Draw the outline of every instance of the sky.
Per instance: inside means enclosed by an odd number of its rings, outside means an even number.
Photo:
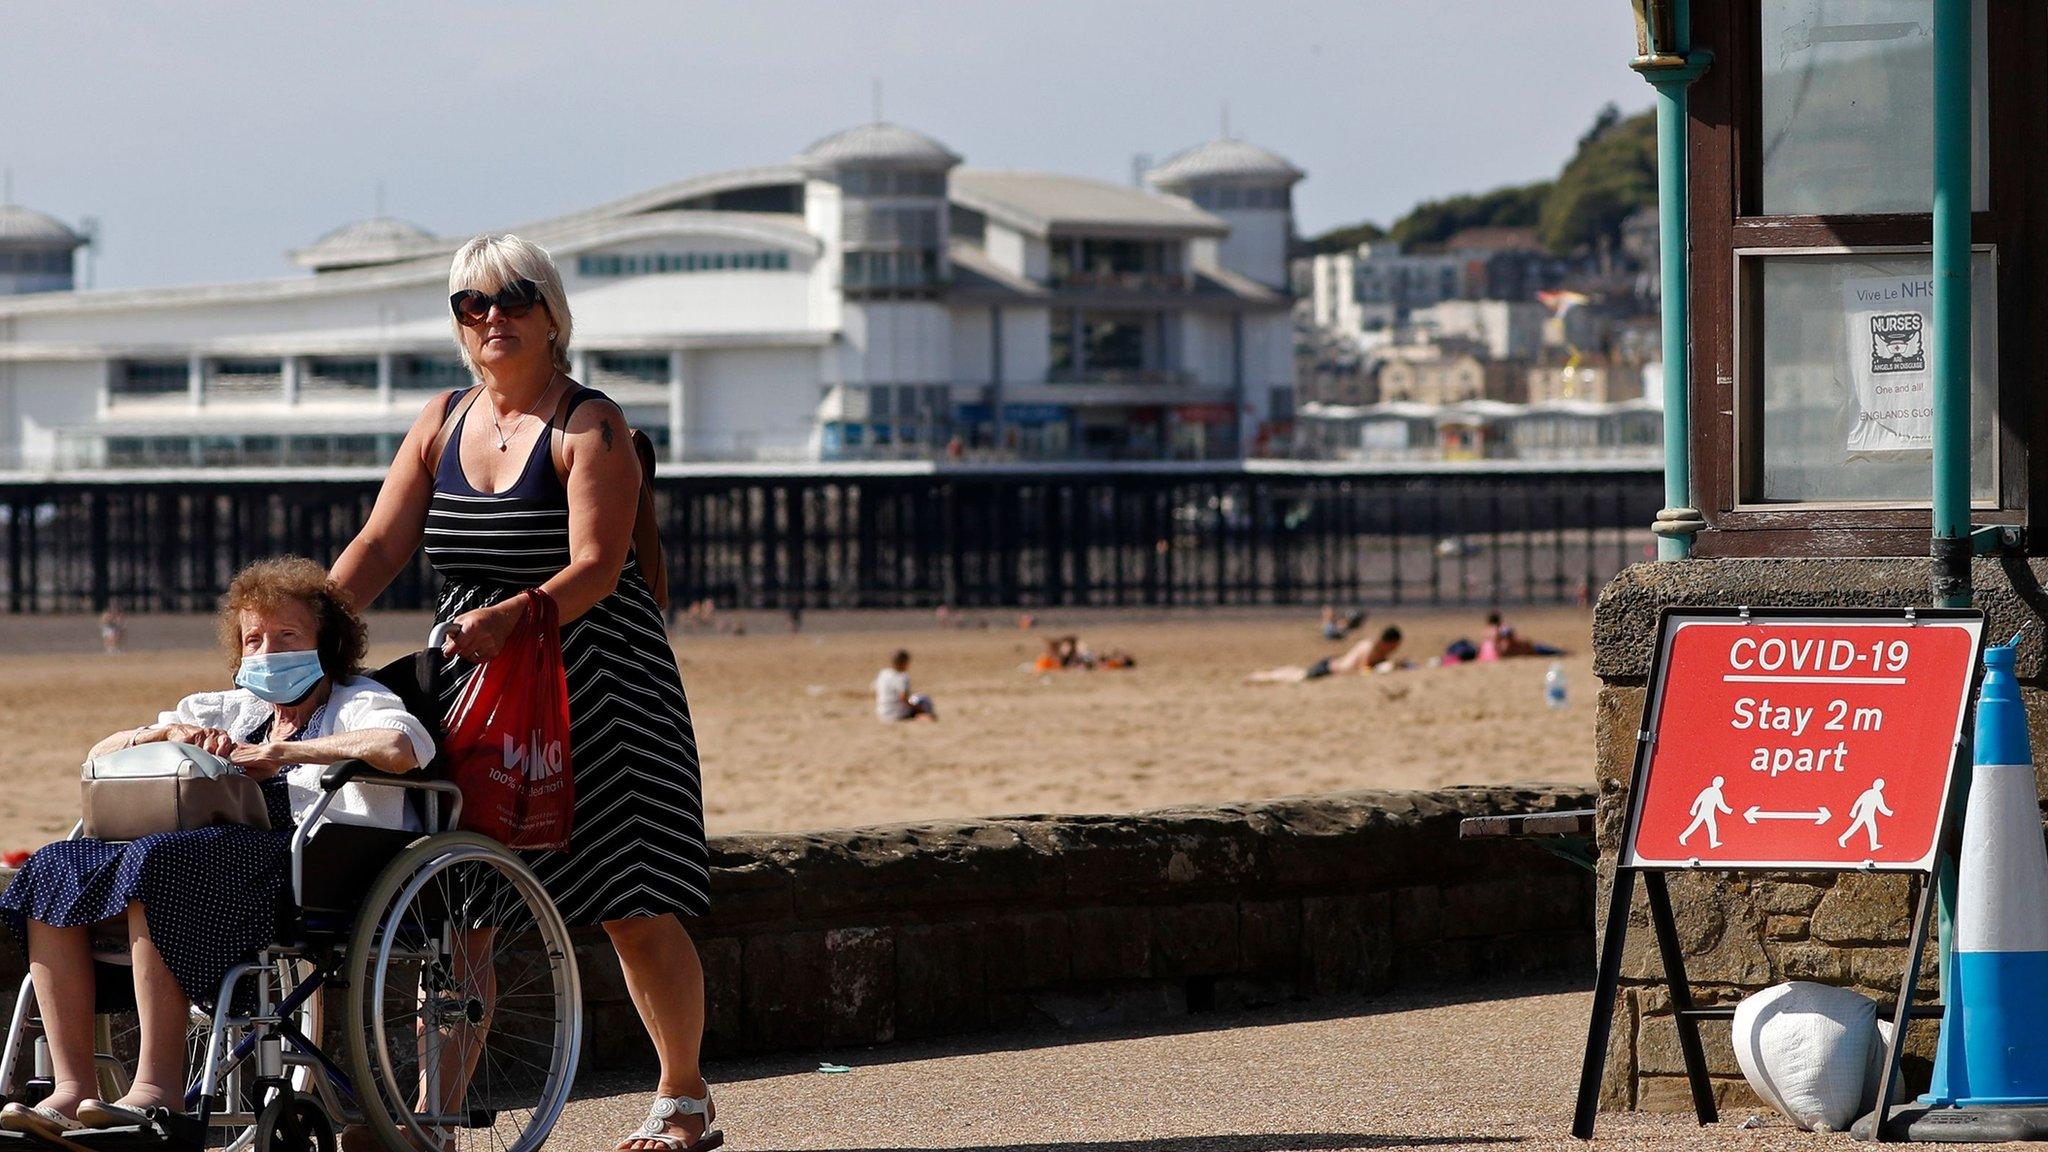
[[[1627,65],[1635,46],[1627,7],[1609,0],[794,0],[308,4],[222,0],[84,5],[0,0],[0,166],[12,171],[14,200],[70,221],[99,220],[94,279],[98,287],[214,282],[296,275],[285,253],[377,209],[380,183],[386,212],[441,234],[465,235],[571,211],[696,174],[783,161],[823,135],[873,118],[877,80],[884,118],[935,136],[976,167],[1049,170],[1128,183],[1134,156],[1164,157],[1220,133],[1226,105],[1232,134],[1278,151],[1309,174],[1296,190],[1297,225],[1305,235],[1366,218],[1386,224],[1420,200],[1553,176],[1603,103],[1645,109],[1652,91]]]

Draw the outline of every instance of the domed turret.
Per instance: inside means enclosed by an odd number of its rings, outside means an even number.
[[[1288,287],[1287,254],[1292,237],[1291,188],[1306,174],[1277,154],[1246,141],[1227,137],[1202,143],[1176,154],[1146,174],[1146,181],[1158,192],[1184,197],[1230,224],[1230,233],[1217,247],[1217,262],[1224,266],[1282,291]]]
[[[961,157],[930,137],[894,124],[878,121],[837,132],[814,143],[798,155],[797,162],[807,169],[820,172],[852,167],[869,168],[875,167],[947,170],[961,162]]]
[[[0,295],[72,290],[74,286],[74,253],[88,239],[53,216],[22,206],[0,202]]]
[[[936,290],[948,277],[946,243],[949,227],[946,175],[962,158],[934,139],[896,124],[878,121],[838,132],[814,143],[795,158],[821,194],[806,194],[807,207],[817,218],[812,224],[828,236],[836,236],[842,289],[857,296],[926,297]],[[835,204],[839,220],[829,220]]]
[[[379,216],[347,224],[328,233],[308,247],[294,251],[289,255],[295,264],[320,272],[394,262],[417,254],[418,245],[436,240],[431,233],[411,223],[391,217]]]
[[[1200,144],[1176,154],[1147,173],[1147,181],[1163,192],[1224,182],[1292,185],[1306,174],[1275,153],[1243,140],[1223,138]]]

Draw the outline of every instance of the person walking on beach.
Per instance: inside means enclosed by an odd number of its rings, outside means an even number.
[[[1880,849],[1876,819],[1879,814],[1889,817],[1896,814],[1883,802],[1884,779],[1878,777],[1869,788],[1857,797],[1850,809],[1850,824],[1838,841],[1838,846],[1846,848],[1847,842],[1859,828],[1866,830],[1869,850],[1874,851]]]
[[[452,324],[459,352],[477,385],[435,396],[420,413],[391,466],[367,524],[333,566],[333,580],[365,606],[384,591],[421,545],[443,581],[435,619],[456,629],[442,650],[449,660],[477,664],[495,657],[523,619],[523,590],[539,586],[557,601],[570,708],[570,758],[575,795],[570,848],[525,857],[570,925],[602,924],[618,953],[629,993],[660,1059],[658,1088],[646,1121],[616,1146],[623,1152],[702,1152],[723,1142],[698,1058],[706,1013],[700,958],[679,917],[705,915],[710,907],[698,753],[686,698],[661,611],[630,550],[642,471],[620,408],[602,394],[568,378],[572,318],[558,269],[545,249],[510,235],[481,235],[461,246],[450,269]],[[450,675],[444,704],[451,704],[468,677]]]
[[[912,694],[908,671],[911,660],[908,650],[898,650],[892,658],[890,664],[879,672],[874,683],[877,718],[886,722],[914,720],[922,717],[937,721],[935,706],[929,695]]]
[[[98,619],[104,654],[109,655],[119,654],[124,650],[126,618],[118,604],[110,604]]]
[[[1695,819],[1677,839],[1683,846],[1695,832],[1704,827],[1708,836],[1710,848],[1717,848],[1721,846],[1717,825],[1717,814],[1733,814],[1733,809],[1726,805],[1722,791],[1725,783],[1724,777],[1716,776],[1710,785],[1699,793],[1689,809]]]

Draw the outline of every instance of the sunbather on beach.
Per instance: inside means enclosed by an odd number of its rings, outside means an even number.
[[[1511,626],[1505,624],[1501,612],[1489,612],[1485,637],[1481,644],[1478,657],[1482,662],[1514,657],[1564,655],[1564,650],[1521,637]]]
[[[1067,670],[1124,669],[1135,667],[1135,656],[1117,647],[1098,653],[1087,646],[1077,635],[1069,635],[1046,638],[1044,652],[1026,670],[1036,674],[1041,674]]]
[[[1322,659],[1305,666],[1287,666],[1254,672],[1245,677],[1246,683],[1295,683],[1341,674],[1371,672],[1384,664],[1389,665],[1402,640],[1402,634],[1398,628],[1390,626],[1382,630],[1376,639],[1359,642],[1342,655],[1333,659]]]

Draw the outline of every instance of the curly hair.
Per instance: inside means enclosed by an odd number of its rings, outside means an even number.
[[[359,671],[367,649],[367,628],[350,594],[329,579],[325,568],[305,557],[289,556],[255,562],[238,573],[222,598],[218,619],[220,641],[232,664],[240,665],[242,640],[240,618],[244,610],[267,614],[287,602],[304,605],[316,618],[316,646],[322,669],[333,680],[345,679]]]

